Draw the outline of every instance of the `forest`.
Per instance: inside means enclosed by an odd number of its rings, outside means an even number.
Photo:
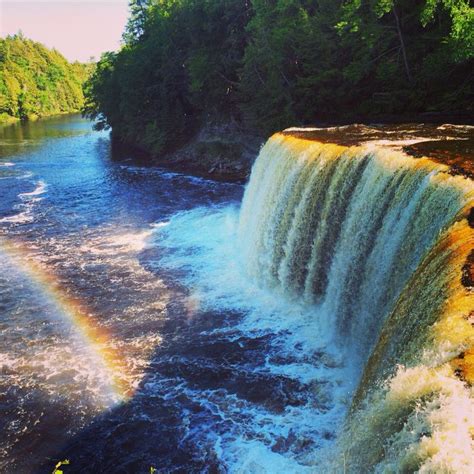
[[[70,63],[56,50],[50,50],[42,44],[28,39],[21,33],[0,39],[0,123],[18,120],[31,120],[39,117],[63,113],[78,112],[83,106],[84,100],[82,86],[84,82],[90,74],[93,68],[93,64],[83,64],[78,62]]]
[[[85,113],[96,120],[98,128],[112,127],[115,137],[156,154],[180,146],[207,122],[231,120],[264,134],[292,125],[361,120],[406,119],[421,114],[460,114],[473,117],[474,11],[467,0],[131,0],[131,13],[120,52],[103,54],[85,89]]]

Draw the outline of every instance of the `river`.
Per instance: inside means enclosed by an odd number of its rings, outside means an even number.
[[[69,459],[65,472],[148,472],[152,466],[160,472],[209,472],[265,469],[270,472],[305,472],[314,461],[317,452],[331,446],[352,391],[340,358],[315,340],[307,322],[308,307],[261,288],[245,276],[236,242],[239,209],[244,189],[241,185],[216,182],[145,166],[131,155],[114,156],[108,133],[93,131],[90,122],[74,115],[0,128],[0,377],[1,415],[0,471],[5,472],[51,472],[57,461]]]

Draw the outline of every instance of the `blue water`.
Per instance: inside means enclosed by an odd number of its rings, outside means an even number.
[[[70,459],[63,472],[148,472],[151,466],[162,472],[314,472],[325,448],[332,444],[350,395],[341,361],[325,347],[311,331],[312,310],[259,287],[246,277],[239,256],[236,233],[243,187],[178,174],[145,165],[130,153],[113,150],[107,133],[93,131],[91,123],[75,115],[0,128],[0,365],[2,369],[0,381],[0,472],[51,472],[57,460]],[[127,365],[123,375],[132,396],[125,400],[108,392],[108,376],[77,329],[53,300],[57,291],[82,304],[97,325],[107,331],[109,344]],[[27,269],[39,267],[49,278],[45,281]],[[5,245],[21,250],[20,261]]]

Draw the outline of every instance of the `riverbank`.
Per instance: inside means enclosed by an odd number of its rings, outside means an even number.
[[[342,125],[319,127],[294,127],[285,129],[282,133],[310,140],[347,146],[371,145],[398,150],[415,157],[426,156],[434,161],[448,165],[451,173],[474,178],[474,125],[408,123],[398,124],[368,124],[356,123],[349,125]],[[133,144],[125,144],[112,134],[114,148],[118,157],[132,153],[142,161],[150,165],[163,167],[174,171],[224,182],[247,183],[252,166],[266,138],[250,130],[243,128],[234,122],[219,124],[207,124],[187,143],[175,150],[161,155],[154,155]]]
[[[44,114],[40,115],[32,114],[22,119],[20,118],[11,116],[7,114],[0,114],[0,126],[5,126],[22,123],[35,122],[39,120],[52,119],[68,116],[80,115],[81,112],[79,108],[75,110],[60,112],[56,112],[49,114]]]
[[[235,122],[226,122],[221,124],[209,123],[204,127],[187,143],[173,151],[159,155],[154,155],[140,147],[133,144],[124,143],[112,134],[112,140],[115,153],[118,157],[133,153],[138,155],[139,159],[152,165],[166,168],[174,171],[224,182],[239,183],[246,183],[250,175],[251,168],[258,154],[261,147],[265,142],[265,137],[257,134],[248,129],[244,129]]]
[[[13,117],[5,113],[1,113],[3,114],[0,114],[0,126],[5,125],[7,125],[19,122],[20,120],[19,118]]]

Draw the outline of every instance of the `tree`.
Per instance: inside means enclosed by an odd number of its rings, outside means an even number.
[[[20,33],[0,40],[0,121],[9,121],[14,118],[25,120],[32,117],[68,112],[79,111],[83,103],[82,84],[88,75],[90,67],[79,63],[71,64],[60,54],[56,51],[50,50],[41,44],[27,39]]]
[[[115,137],[156,154],[181,146],[201,127],[212,121],[237,120],[244,126],[266,134],[294,124],[301,124],[324,120],[352,120],[378,117],[382,114],[409,114],[429,111],[472,110],[473,80],[473,10],[467,0],[349,0],[337,2],[330,0],[132,0],[130,17],[124,37],[124,45],[118,53],[104,56],[86,87],[86,113],[98,120],[98,127],[111,126]]]

